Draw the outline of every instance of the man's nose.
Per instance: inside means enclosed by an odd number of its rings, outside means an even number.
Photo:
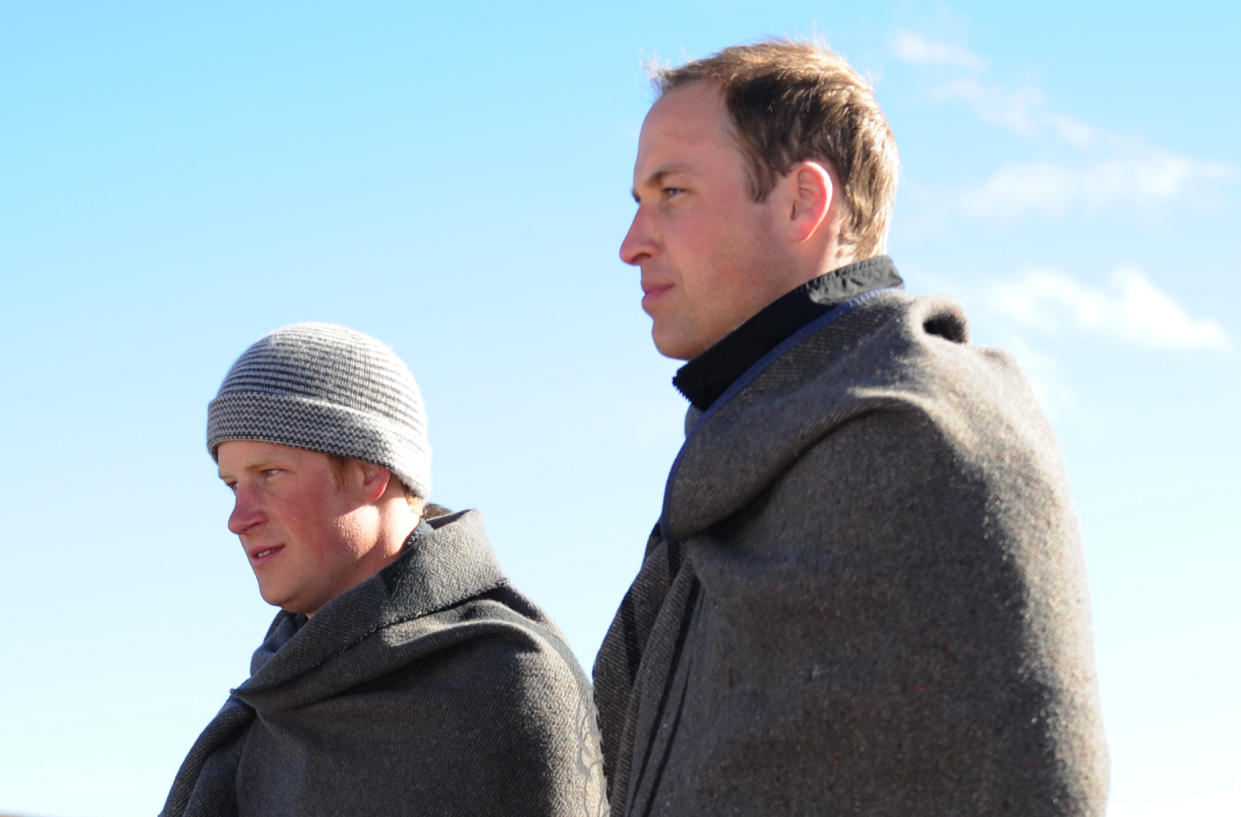
[[[262,521],[262,513],[252,493],[238,485],[234,499],[234,507],[228,519],[228,528],[233,534],[241,535]]]
[[[620,258],[626,263],[632,265],[639,265],[657,252],[657,246],[654,239],[653,232],[650,228],[649,221],[641,207],[639,207],[624,238],[620,247]]]

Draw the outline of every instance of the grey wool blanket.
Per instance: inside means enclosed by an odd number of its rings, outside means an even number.
[[[686,440],[667,481],[663,511],[641,567],[598,653],[594,675],[612,812],[619,817],[810,814],[837,817],[1079,816],[1104,814],[1108,759],[1101,726],[1082,553],[1064,472],[1052,434],[1021,374],[1006,354],[968,344],[965,319],[955,302],[885,290],[858,297],[813,321],[756,364],[702,415],[691,409]]]
[[[177,775],[162,813],[165,817],[399,815],[581,816],[606,813],[589,683],[557,629],[537,607],[507,584],[485,537],[478,512],[468,511],[424,521],[410,538],[399,561],[331,602],[311,619],[280,612],[252,660],[251,677],[238,687],[197,740]]]

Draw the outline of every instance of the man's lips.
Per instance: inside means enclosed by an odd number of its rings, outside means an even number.
[[[665,293],[672,289],[672,285],[667,283],[662,283],[646,280],[642,280],[641,285],[644,295],[642,302],[643,309],[647,309],[651,303]]]
[[[284,546],[279,545],[275,546],[247,549],[247,554],[250,561],[254,564],[258,564],[270,559],[282,550]]]

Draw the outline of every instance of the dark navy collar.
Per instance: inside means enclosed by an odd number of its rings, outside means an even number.
[[[766,353],[807,323],[849,299],[875,289],[904,286],[892,261],[886,254],[854,262],[813,279],[786,294],[764,308],[719,341],[681,367],[673,379],[673,384],[697,408],[704,411],[739,377]]]

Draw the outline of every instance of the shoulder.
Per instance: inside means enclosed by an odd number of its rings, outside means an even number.
[[[389,676],[399,694],[426,702],[428,717],[447,721],[434,727],[419,726],[419,740],[427,729],[443,737],[443,750],[449,754],[469,744],[471,768],[476,769],[476,783],[484,789],[507,790],[507,814],[600,814],[603,785],[595,712],[588,678],[555,625],[525,597],[507,585],[416,621],[417,635],[394,630],[384,637],[391,642],[421,642],[420,656]]]
[[[809,325],[748,372],[731,391],[694,422],[669,478],[662,523],[667,537],[678,540],[732,516],[795,471],[825,467],[836,478],[875,462],[872,477],[904,478],[898,466],[910,456],[952,450],[949,458],[931,457],[936,466],[983,470],[982,477],[1002,475],[989,467],[993,458],[1016,458],[1049,474],[1062,471],[1052,435],[1023,376],[1010,356],[968,343],[968,325],[959,305],[947,298],[918,298],[895,290],[864,298]],[[848,445],[859,434],[865,437],[865,445]]]
[[[367,639],[386,652],[405,656],[408,663],[439,663],[458,666],[470,663],[480,682],[510,683],[515,675],[533,673],[570,682],[580,669],[561,633],[551,620],[527,598],[506,583],[473,596],[451,606],[422,615],[393,622],[377,628]]]

